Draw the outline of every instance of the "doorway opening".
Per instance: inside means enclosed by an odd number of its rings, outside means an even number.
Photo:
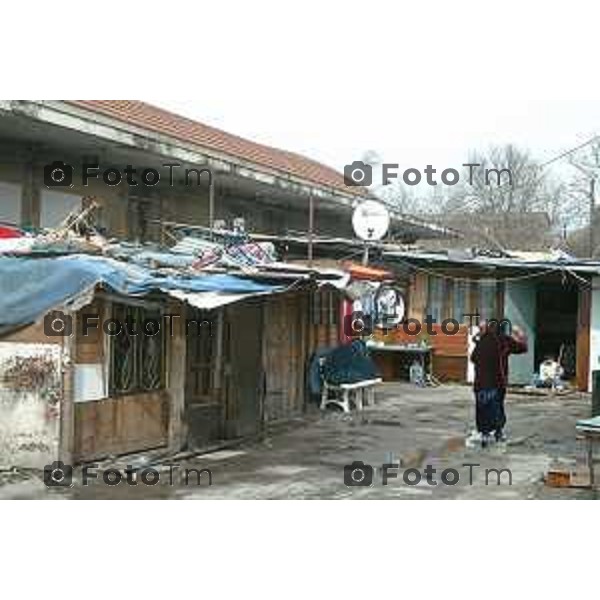
[[[220,329],[217,325],[217,315],[212,312],[198,310],[188,307],[186,317],[186,363],[185,412],[188,434],[188,445],[192,448],[203,448],[223,438],[223,409],[219,396],[217,383],[215,379],[218,371],[218,358]]]
[[[549,358],[559,361],[564,370],[564,378],[571,381],[576,377],[577,354],[577,334],[579,291],[577,284],[573,282],[558,282],[543,282],[538,284],[536,292],[536,327],[534,364],[537,371],[541,362]]]

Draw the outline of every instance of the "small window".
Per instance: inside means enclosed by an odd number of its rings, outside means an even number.
[[[7,223],[13,225],[21,225],[21,186],[17,184],[8,183],[0,181],[0,223]]]
[[[110,337],[111,356],[110,369],[110,392],[115,395],[163,389],[165,385],[164,368],[164,323],[160,311],[116,303],[113,307],[112,322],[106,326],[114,333]]]
[[[466,281],[456,280],[458,281],[454,281],[453,290],[453,307],[451,317],[460,323],[468,322],[468,317],[466,316],[467,308],[467,303],[468,285]]]
[[[51,229],[58,228],[71,213],[76,213],[82,209],[82,197],[78,195],[52,190],[42,190],[40,201],[40,227]]]
[[[496,280],[491,280],[483,279],[479,281],[479,300],[478,307],[481,320],[482,319],[498,319],[499,317],[497,313],[496,299]]]
[[[428,295],[426,317],[430,315],[438,324],[443,318],[443,312],[445,281],[442,277],[432,276],[428,276]]]
[[[312,325],[337,325],[338,321],[338,296],[336,290],[318,290],[313,294],[312,311]]]

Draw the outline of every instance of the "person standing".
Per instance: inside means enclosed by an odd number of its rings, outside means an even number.
[[[510,354],[518,354],[527,352],[527,340],[521,329],[516,326],[512,327],[512,331],[508,334],[496,319],[491,319],[480,324],[480,333],[475,342],[475,347],[470,358],[475,367],[474,391],[476,403],[476,421],[477,429],[481,435],[481,441],[482,447],[488,446],[493,431],[496,442],[504,439],[504,429],[506,422],[504,403],[508,378],[508,358]]]

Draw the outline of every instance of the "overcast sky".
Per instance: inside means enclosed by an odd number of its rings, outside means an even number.
[[[69,29],[69,36],[51,35],[52,56],[66,57],[60,78],[54,69],[42,68],[36,47],[23,43],[19,28],[6,28],[0,41],[8,57],[19,47],[18,59],[3,62],[3,88],[14,97],[143,99],[251,139],[306,154],[340,169],[348,162],[361,157],[366,150],[376,150],[385,161],[398,163],[404,168],[432,165],[439,170],[459,166],[473,149],[511,142],[529,149],[542,161],[600,132],[599,43],[600,3],[578,0],[555,3],[521,0],[488,3],[466,0],[416,2],[305,0],[301,2],[220,0],[213,3],[168,3],[148,0],[141,11],[136,3],[105,0],[101,11],[90,8],[93,23],[81,28],[84,6],[71,0],[72,9],[58,12],[50,2],[36,5],[38,19],[28,21],[31,38],[46,39],[55,28]],[[4,3],[5,21],[18,23],[29,16],[27,3]],[[73,52],[73,48],[90,48],[90,40],[97,38],[102,31],[102,51]],[[123,27],[115,27],[116,13]]]
[[[335,6],[328,8],[322,3],[302,3],[306,10],[291,13],[273,8],[271,19],[282,19],[277,23],[259,18],[249,5],[223,31],[206,33],[215,45],[214,60],[200,63],[190,81],[197,81],[197,99],[164,100],[168,87],[158,86],[155,94],[145,100],[254,140],[306,154],[339,169],[372,148],[385,160],[420,169],[430,163],[436,168],[456,167],[467,160],[470,150],[510,142],[529,149],[541,160],[546,160],[600,132],[600,103],[597,16],[582,4],[569,1],[567,13],[545,4],[504,3],[491,6],[473,2],[427,3],[427,7],[398,5],[392,8],[374,2],[347,3],[343,16]]]

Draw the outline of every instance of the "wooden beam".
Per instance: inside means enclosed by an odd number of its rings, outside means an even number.
[[[168,335],[166,344],[167,354],[166,358],[167,370],[167,389],[169,393],[169,408],[168,441],[169,450],[175,452],[181,450],[185,441],[185,423],[184,419],[185,401],[185,389],[187,369],[187,340],[185,328],[186,318],[171,319],[172,335]],[[182,307],[181,303],[171,302],[169,306],[169,314],[176,315],[185,315],[185,307]]]
[[[76,351],[77,335],[76,327],[74,329],[72,335],[63,337],[62,342],[63,386],[63,392],[60,404],[59,450],[58,458],[64,463],[69,465],[73,464],[73,460],[75,445],[75,428],[74,391],[74,364]],[[71,312],[66,314],[75,322],[76,314]]]

